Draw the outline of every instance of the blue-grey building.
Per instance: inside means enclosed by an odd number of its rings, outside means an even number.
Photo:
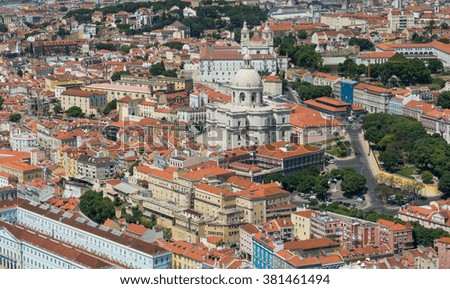
[[[283,245],[281,241],[276,242],[271,240],[268,236],[262,233],[256,233],[252,238],[252,256],[253,266],[258,269],[274,269],[274,253],[282,249]]]
[[[340,97],[341,100],[349,103],[352,104],[354,103],[353,99],[354,95],[354,88],[357,83],[358,85],[358,82],[357,81],[349,80],[344,80],[341,82]]]

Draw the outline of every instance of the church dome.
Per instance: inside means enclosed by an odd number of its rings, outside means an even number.
[[[262,85],[262,81],[261,77],[257,71],[253,69],[253,68],[250,64],[250,56],[247,54],[244,58],[245,64],[236,74],[234,78],[233,85],[235,87],[240,87],[244,88],[249,87],[261,87]]]
[[[233,82],[233,86],[238,87],[259,87],[262,85],[262,81],[260,76],[257,71],[252,68],[248,67],[244,67],[239,70],[236,74]]]

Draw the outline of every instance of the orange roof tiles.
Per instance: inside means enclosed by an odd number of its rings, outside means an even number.
[[[141,236],[147,232],[148,230],[148,229],[141,225],[136,224],[132,223],[133,224],[129,224],[126,228],[126,230],[132,233],[137,235],[141,235]]]
[[[203,191],[203,192],[207,192],[218,196],[229,197],[233,196],[234,194],[231,192],[225,189],[219,188],[208,184],[202,183],[197,186],[197,189]]]
[[[253,224],[252,223],[248,223],[246,224],[241,226],[240,228],[248,233],[253,234],[255,234],[259,232],[258,228]]]
[[[294,241],[284,243],[284,248],[288,250],[300,250],[298,249],[306,250],[322,248],[339,246],[339,243],[336,242],[328,238],[318,238],[314,239],[298,241]]]

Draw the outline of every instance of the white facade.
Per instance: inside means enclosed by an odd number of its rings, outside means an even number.
[[[19,129],[18,133],[12,134],[10,136],[10,143],[13,151],[17,151],[28,152],[32,149],[36,148],[37,146],[37,138],[35,134],[26,131],[22,133]]]
[[[244,64],[244,57],[247,53],[251,55],[251,64],[254,69],[260,72],[265,72],[274,75],[280,70],[287,70],[288,61],[287,57],[281,57],[277,56],[274,50],[273,37],[273,33],[267,23],[260,36],[257,31],[251,39],[250,34],[245,22],[241,32],[241,47],[203,47],[200,56],[199,70],[200,74],[200,80],[208,82],[230,83],[234,80],[234,76]]]
[[[0,218],[8,222],[14,221],[17,225],[25,226],[35,231],[84,250],[96,254],[123,265],[134,268],[160,269],[165,269],[170,268],[171,258],[171,253],[154,244],[145,242],[128,236],[123,236],[121,232],[104,227],[73,214],[69,213],[64,213],[47,205],[40,205],[34,202],[27,203],[26,201],[21,200],[21,205],[12,209],[0,210]],[[154,246],[154,254],[149,253]]]
[[[222,149],[227,150],[242,146],[260,145],[267,144],[278,141],[286,141],[290,140],[290,109],[287,107],[264,103],[262,93],[263,88],[261,78],[257,72],[250,66],[250,56],[247,54],[244,67],[236,74],[235,79],[232,85],[232,102],[224,104],[213,103],[207,105],[207,142],[211,145],[220,145]]]

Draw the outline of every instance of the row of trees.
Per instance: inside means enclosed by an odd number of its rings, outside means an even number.
[[[328,181],[333,177],[338,177],[342,179],[341,188],[347,196],[351,197],[365,192],[366,184],[366,179],[352,168],[332,169],[328,174],[321,175],[318,169],[314,167],[310,167],[301,173],[289,176],[284,176],[278,173],[269,175],[264,178],[264,183],[269,183],[275,181],[281,183],[284,189],[290,191],[306,192],[313,191],[319,200],[325,200],[327,191],[329,187]]]
[[[311,83],[303,82],[297,80],[296,82],[292,83],[292,88],[298,93],[299,97],[303,100],[315,99],[319,97],[328,96],[328,97],[332,95],[332,90],[331,86],[316,86],[309,84]]]
[[[365,139],[374,144],[379,152],[379,159],[388,171],[394,171],[405,163],[413,164],[423,172],[428,171],[440,178],[439,183],[441,191],[446,194],[450,194],[450,162],[450,146],[441,136],[436,134],[432,135],[427,134],[421,123],[413,118],[399,115],[391,115],[383,113],[369,114],[364,119],[363,128],[365,131]],[[428,172],[425,176],[425,180],[431,181]]]
[[[407,59],[403,54],[396,54],[385,63],[381,64],[370,64],[371,78],[378,79],[385,85],[396,86],[405,86],[414,85],[419,83],[426,84],[432,83],[431,73],[437,73],[443,70],[443,65],[441,61],[437,59],[431,59],[426,62],[417,58],[413,59]],[[350,59],[349,59],[338,65],[338,72],[342,75],[358,79],[363,75],[368,74],[368,69],[366,65],[362,64],[358,65]]]

